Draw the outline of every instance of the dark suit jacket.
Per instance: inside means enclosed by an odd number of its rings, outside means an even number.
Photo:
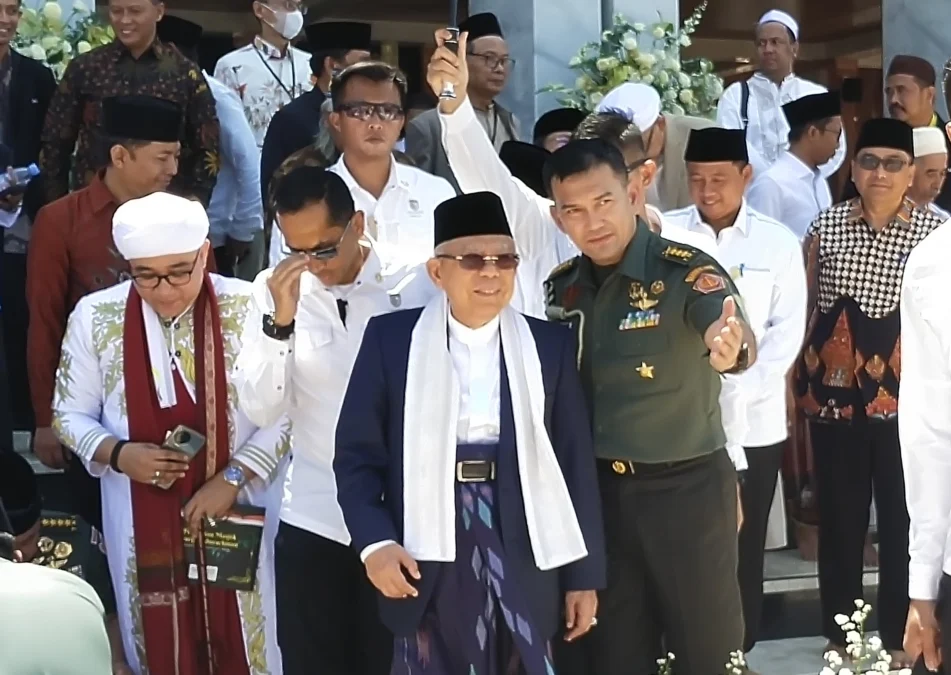
[[[3,143],[12,150],[11,166],[22,167],[38,161],[40,149],[40,139],[47,110],[56,87],[53,75],[49,68],[37,61],[11,50],[12,64],[12,73],[10,89],[10,119],[4,126]],[[23,210],[32,220],[43,204],[42,175],[32,180],[23,200]]]
[[[606,572],[603,527],[591,432],[571,334],[564,327],[528,318],[542,366],[545,393],[545,423],[573,501],[589,556],[562,568],[544,572],[535,567],[519,482],[513,417],[503,355],[501,387],[501,428],[497,477],[502,535],[507,559],[507,575],[517,580],[513,587],[521,589],[541,634],[551,638],[559,627],[564,591],[605,588]],[[384,540],[402,541],[403,519],[403,412],[411,335],[422,310],[416,309],[376,317],[369,322],[352,374],[337,426],[334,468],[341,508],[356,551]],[[419,597],[395,601],[380,596],[382,620],[395,635],[410,635],[416,630],[444,563],[420,562]]]
[[[934,203],[946,211],[951,211],[951,180],[946,180]],[[840,201],[845,201],[859,196],[855,185],[851,178],[851,168],[849,178],[846,182]],[[945,131],[946,121],[937,115],[937,128]],[[945,132],[944,139],[950,158],[951,156],[951,141]]]
[[[438,109],[431,109],[421,114],[406,126],[405,135],[406,153],[414,162],[417,167],[432,174],[447,179],[458,194],[462,192],[450,166],[442,142],[442,133]],[[519,140],[519,124],[513,114],[496,103],[500,121],[513,139]]]
[[[262,203],[267,205],[269,184],[274,173],[290,155],[310,145],[317,135],[321,121],[320,109],[326,97],[316,86],[314,89],[301,95],[278,111],[273,117],[268,127],[262,148],[260,178],[262,193]]]

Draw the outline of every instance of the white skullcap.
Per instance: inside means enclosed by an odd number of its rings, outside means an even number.
[[[787,13],[776,9],[766,12],[757,23],[760,26],[766,23],[774,22],[779,23],[789,29],[792,33],[797,42],[799,38],[799,26],[795,19]]]
[[[661,109],[661,100],[657,90],[646,84],[628,82],[620,85],[609,92],[596,107],[596,112],[601,113],[611,111],[617,111],[623,114],[637,126],[639,130],[643,133],[652,127],[660,115]]]
[[[930,155],[943,154],[947,154],[947,148],[944,131],[937,127],[922,127],[913,129],[914,147],[915,157],[918,158]]]
[[[199,202],[162,192],[157,192],[142,198],[126,202],[117,209],[113,218],[113,238],[118,251],[126,260],[131,260],[181,254],[197,251],[207,239],[209,230],[209,220],[204,208]]]

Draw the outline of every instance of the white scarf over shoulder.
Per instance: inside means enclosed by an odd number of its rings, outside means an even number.
[[[448,347],[448,304],[445,294],[440,294],[425,307],[412,333],[404,405],[403,489],[404,493],[404,547],[416,560],[446,562],[455,561],[456,520],[455,481],[457,426],[460,404],[460,385]],[[518,469],[527,525],[536,565],[541,571],[557,568],[586,557],[587,551],[570,495],[544,424],[545,395],[540,361],[533,335],[526,319],[508,306],[501,312],[500,323],[502,354],[510,357],[506,362],[514,423]]]

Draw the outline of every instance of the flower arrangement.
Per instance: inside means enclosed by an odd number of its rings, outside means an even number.
[[[747,666],[744,655],[742,651],[730,652],[730,661],[725,664],[725,668],[724,675],[742,675],[747,672]],[[657,664],[659,668],[658,675],[674,675],[674,670],[673,665],[676,659],[674,653],[668,653],[665,658],[658,659]]]
[[[587,43],[567,65],[578,74],[574,87],[550,84],[540,91],[560,94],[559,101],[563,105],[589,111],[594,109],[607,92],[625,82],[639,82],[653,86],[661,96],[663,111],[672,114],[711,117],[715,115],[717,102],[723,91],[723,80],[714,72],[712,62],[705,58],[681,59],[680,48],[691,46],[691,37],[701,20],[707,5],[706,0],[685,20],[679,31],[672,23],[662,20],[649,26],[641,23],[631,23],[619,14],[610,29],[603,32],[600,43]]]
[[[38,10],[24,6],[13,46],[20,53],[46,64],[52,71],[57,81],[61,79],[69,63],[75,55],[85,53],[95,48],[112,42],[115,38],[113,28],[105,23],[80,0],[75,0],[70,13],[66,16],[58,2],[50,0]]]
[[[846,655],[850,661],[850,667],[844,667],[844,657],[837,651],[833,650],[826,653],[824,657],[828,665],[821,671],[820,675],[870,675],[880,673],[887,673],[891,671],[891,655],[883,649],[881,640],[876,636],[866,636],[865,624],[871,612],[872,607],[860,599],[854,601],[856,609],[850,616],[839,614],[833,618],[845,634]],[[899,675],[911,675],[911,668],[898,670]]]

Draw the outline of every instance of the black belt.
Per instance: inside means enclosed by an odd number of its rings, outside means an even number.
[[[496,476],[496,465],[494,461],[482,460],[457,461],[455,474],[457,482],[464,483],[484,482],[495,480]]]
[[[687,466],[709,458],[709,454],[703,456],[672,462],[649,463],[624,460],[598,459],[597,463],[600,470],[613,473],[618,476],[634,477],[656,475],[671,470]]]

